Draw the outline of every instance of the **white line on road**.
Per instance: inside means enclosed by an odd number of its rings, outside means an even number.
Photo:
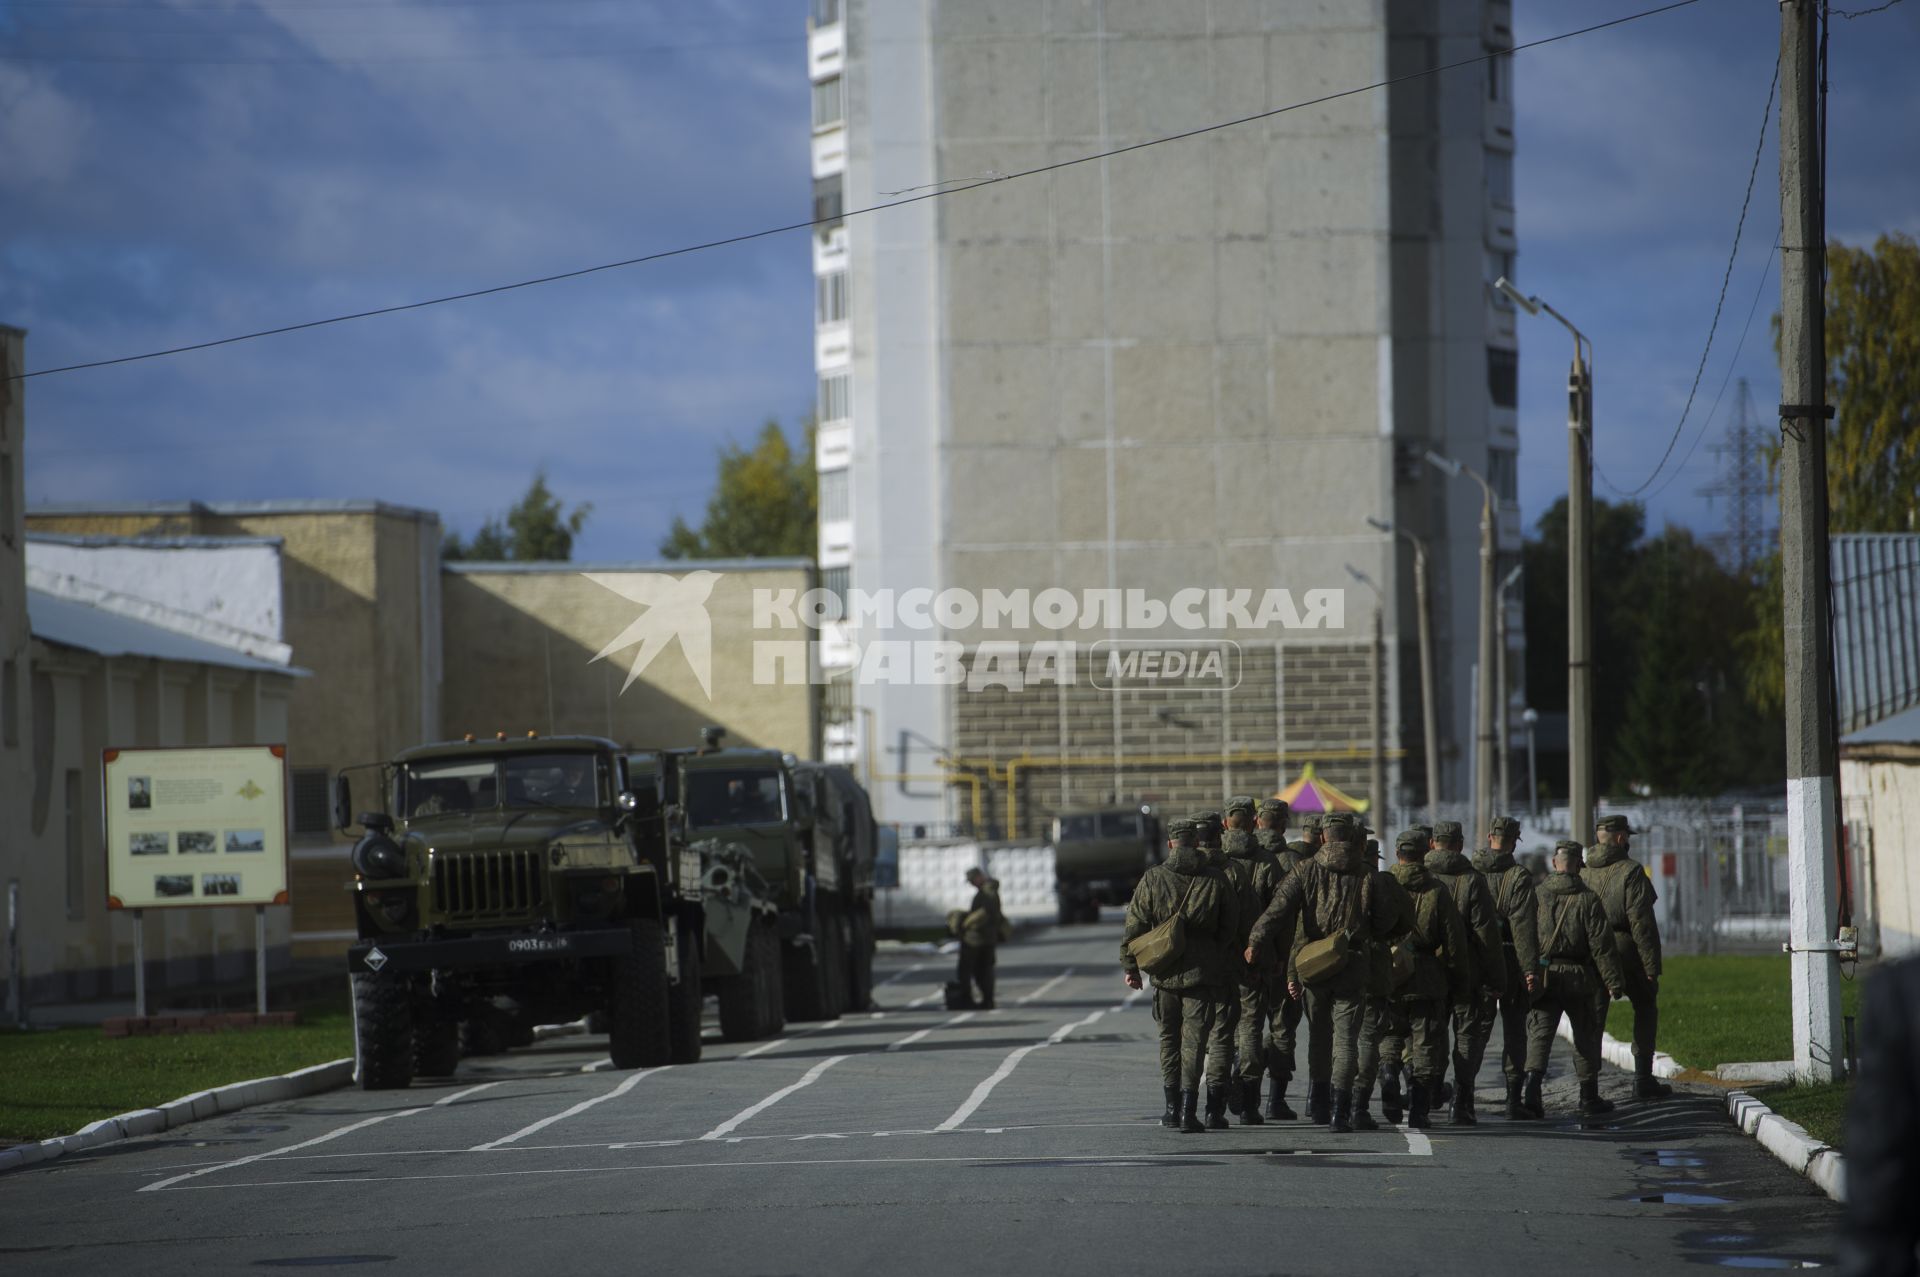
[[[1409,1155],[1428,1157],[1432,1157],[1432,1146],[1430,1138],[1420,1131],[1410,1127],[1402,1126],[1402,1132],[1406,1139]]]
[[[975,1112],[999,1083],[1005,1080],[1028,1054],[1058,1043],[1076,1029],[1090,1025],[1106,1013],[1106,1008],[1089,1013],[1082,1019],[1062,1026],[1045,1040],[1017,1048],[1008,1055],[996,1071],[976,1086],[966,1101],[935,1130],[950,1131],[957,1127]]]
[[[434,1102],[434,1107],[441,1107],[448,1106],[468,1096],[501,1084],[504,1079],[473,1086],[446,1096]]]
[[[776,1049],[781,1046],[785,1045],[792,1039],[786,1038],[780,1038],[771,1040],[741,1054],[735,1059],[748,1059]]]
[[[609,1091],[599,1096],[578,1103],[558,1113],[539,1120],[521,1129],[499,1139],[475,1146],[468,1151],[476,1152],[490,1151],[515,1142],[546,1127],[585,1111],[597,1105],[624,1095],[646,1077],[665,1070],[669,1065],[635,1072]]]
[[[792,1094],[810,1085],[829,1069],[848,1058],[847,1054],[827,1058],[814,1065],[800,1080],[777,1091],[739,1113],[700,1137],[701,1140],[710,1141],[725,1137],[742,1124]]]
[[[919,1007],[944,997],[944,989],[939,989],[908,1002],[906,1006],[910,1009]]]
[[[1026,1005],[1043,996],[1059,984],[1074,974],[1075,968],[1069,966],[1057,976],[1047,981],[1031,992],[1017,1000],[1015,1005]]]
[[[220,1170],[237,1167],[324,1143],[377,1123],[426,1111],[426,1106],[379,1114],[328,1132],[314,1138],[284,1147],[208,1166],[142,1186],[138,1191],[145,1192],[167,1189],[175,1184]]]
[[[915,972],[924,969],[928,964],[918,963],[909,966],[900,971],[895,973],[880,984],[876,988],[884,988],[892,986]]]
[[[901,1050],[910,1045],[923,1039],[939,1028],[950,1027],[964,1022],[974,1016],[974,1011],[963,1012],[940,1024],[917,1030],[887,1046],[886,1051],[891,1052]]]

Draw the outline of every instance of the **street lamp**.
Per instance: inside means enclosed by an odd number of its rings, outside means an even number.
[[[1476,471],[1451,458],[1428,449],[1424,459],[1450,476],[1471,478],[1482,490],[1480,565],[1480,609],[1476,747],[1474,759],[1473,814],[1474,827],[1483,833],[1491,821],[1489,795],[1493,782],[1494,723],[1493,652],[1495,591],[1494,574],[1494,491],[1486,479]]]
[[[1504,275],[1496,280],[1495,288],[1528,313],[1537,316],[1543,311],[1564,326],[1574,338],[1573,360],[1569,374],[1568,635],[1569,820],[1574,837],[1589,837],[1593,826],[1595,800],[1593,718],[1591,588],[1593,344],[1573,323],[1538,297],[1523,296]]]
[[[1414,553],[1416,598],[1422,702],[1427,808],[1427,822],[1431,825],[1437,818],[1437,805],[1439,801],[1439,759],[1432,656],[1427,546],[1422,538],[1377,518],[1367,517],[1366,523],[1375,530],[1395,535],[1410,543]]]
[[[1501,582],[1497,591],[1496,630],[1496,706],[1499,794],[1498,803],[1503,810],[1511,800],[1509,769],[1510,762],[1509,719],[1510,695],[1507,670],[1508,648],[1508,617],[1507,594],[1521,578],[1523,568],[1517,564]]]
[[[1383,821],[1389,817],[1384,789],[1384,647],[1381,593],[1377,585],[1363,572],[1349,563],[1344,566],[1351,577],[1370,589],[1375,596],[1370,688],[1371,731],[1372,735],[1370,766],[1370,803]]]
[[[1535,744],[1535,733],[1539,715],[1535,709],[1529,706],[1523,711],[1522,719],[1527,735],[1529,792],[1529,813],[1531,818],[1538,820],[1538,790]]]

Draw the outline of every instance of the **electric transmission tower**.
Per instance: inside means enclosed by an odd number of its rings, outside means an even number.
[[[1722,441],[1711,449],[1722,461],[1717,481],[1697,490],[1711,502],[1718,497],[1726,501],[1725,530],[1710,539],[1728,569],[1750,578],[1761,560],[1773,547],[1776,536],[1769,515],[1776,495],[1764,449],[1766,435],[1753,415],[1748,381],[1743,377],[1738,384],[1734,415]]]

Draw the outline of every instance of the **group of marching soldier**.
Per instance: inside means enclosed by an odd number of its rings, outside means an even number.
[[[1357,815],[1309,816],[1300,841],[1286,841],[1290,810],[1282,801],[1235,797],[1221,815],[1210,812],[1169,823],[1166,860],[1147,871],[1128,906],[1120,959],[1130,988],[1152,979],[1167,1127],[1190,1132],[1226,1128],[1229,1108],[1247,1125],[1298,1118],[1287,1100],[1299,1023],[1309,1024],[1306,1106],[1309,1118],[1338,1132],[1378,1129],[1372,1110],[1376,1086],[1385,1120],[1423,1129],[1442,1108],[1455,1126],[1476,1124],[1474,1085],[1486,1050],[1499,1024],[1508,1120],[1544,1117],[1543,1081],[1561,1016],[1570,1021],[1583,1116],[1612,1110],[1599,1091],[1600,1044],[1609,1000],[1632,999],[1636,1098],[1658,1098],[1672,1089],[1652,1076],[1661,955],[1649,875],[1629,854],[1632,831],[1622,815],[1602,818],[1592,849],[1562,839],[1543,882],[1515,861],[1519,822],[1497,818],[1470,856],[1459,822],[1413,827],[1396,836],[1387,868]]]

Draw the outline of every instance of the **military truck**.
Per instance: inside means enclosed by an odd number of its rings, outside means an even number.
[[[1101,905],[1125,905],[1146,870],[1163,858],[1161,822],[1151,804],[1065,812],[1054,818],[1052,831],[1059,923],[1098,922]]]
[[[723,746],[720,730],[705,729],[702,747],[641,750],[627,756],[630,775],[654,772],[662,777],[667,801],[678,809],[688,838],[738,844],[748,849],[778,908],[772,938],[779,948],[784,1017],[798,1021],[836,1018],[846,1011],[866,1009],[871,1001],[874,942],[872,908],[877,831],[866,791],[845,767],[800,761],[774,750]]]
[[[349,777],[336,779],[334,823],[364,830],[351,852],[353,905],[359,939],[347,952],[353,995],[358,1084],[364,1089],[404,1088],[414,1077],[451,1075],[460,1058],[530,1039],[532,1025],[602,1015],[615,1068],[695,1062],[700,1056],[704,963],[715,935],[736,960],[714,977],[736,1030],[762,1034],[777,1030],[764,969],[755,980],[745,952],[754,924],[770,927],[775,907],[747,852],[737,847],[689,845],[657,775],[630,775],[624,750],[609,740],[587,736],[538,737],[463,741],[419,746],[376,766],[386,810],[353,811]]]

